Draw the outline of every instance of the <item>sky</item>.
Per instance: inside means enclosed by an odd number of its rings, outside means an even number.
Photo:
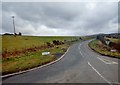
[[[101,33],[113,33],[118,32],[118,2],[3,2],[2,5],[2,16],[0,14],[0,16],[2,19],[2,33],[13,33],[13,27],[12,20],[11,16],[15,16],[15,24],[17,34],[19,32],[20,32],[24,35],[43,36],[80,36],[96,34]]]

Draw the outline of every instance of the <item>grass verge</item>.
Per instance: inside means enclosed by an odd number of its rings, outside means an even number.
[[[90,48],[97,52],[98,53],[100,53],[102,55],[109,56],[115,58],[119,58],[120,60],[120,53],[118,52],[112,52],[104,45],[98,40],[94,40],[92,41],[88,44]]]
[[[2,50],[0,50],[0,52],[2,55],[2,56],[0,55],[2,57],[2,61],[0,58],[0,67],[2,67],[2,71],[1,71],[3,75],[4,75],[21,71],[26,70],[43,65],[50,62],[55,60],[62,56],[68,48],[69,46],[75,42],[77,42],[74,40],[80,40],[79,37],[69,36],[17,36],[15,37],[11,35],[12,36],[7,35],[3,35],[2,38],[2,45],[0,45],[0,48],[2,48]],[[63,42],[66,41],[64,44],[57,45],[51,46],[47,46],[46,42],[51,43],[53,43],[53,40],[58,40]],[[42,52],[45,52],[48,51],[51,53],[49,55],[43,56],[42,57]],[[82,40],[86,40],[90,38],[91,37],[82,37],[81,36]]]
[[[12,73],[21,71],[30,69],[36,67],[37,67],[50,62],[55,60],[61,56],[57,56],[56,54],[62,54],[60,55],[65,54],[63,53],[67,50],[68,46],[66,45],[59,45],[59,46],[45,49],[41,51],[34,52],[28,53],[15,57],[3,58],[2,63],[2,73],[3,75]],[[48,51],[51,53],[48,55],[41,55],[42,52],[46,52],[44,51]]]

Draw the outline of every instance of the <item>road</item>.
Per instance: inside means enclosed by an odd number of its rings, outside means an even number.
[[[104,83],[112,85],[112,83],[118,83],[118,59],[108,57],[99,55],[89,48],[88,43],[90,41],[85,41],[83,42],[74,44],[71,46],[66,54],[63,59],[56,63],[43,68],[42,68],[25,73],[18,75],[13,76],[5,79],[3,79],[3,83]]]

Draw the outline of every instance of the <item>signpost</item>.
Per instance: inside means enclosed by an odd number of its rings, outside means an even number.
[[[42,55],[49,55],[51,53],[49,52],[42,52]]]
[[[111,41],[107,40],[105,41],[107,46],[109,46],[110,42]]]

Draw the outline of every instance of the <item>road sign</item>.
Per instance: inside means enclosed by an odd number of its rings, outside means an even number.
[[[111,41],[106,40],[105,43],[106,41],[107,46],[109,46],[110,42]]]
[[[49,55],[51,53],[49,52],[42,52],[42,55]]]

